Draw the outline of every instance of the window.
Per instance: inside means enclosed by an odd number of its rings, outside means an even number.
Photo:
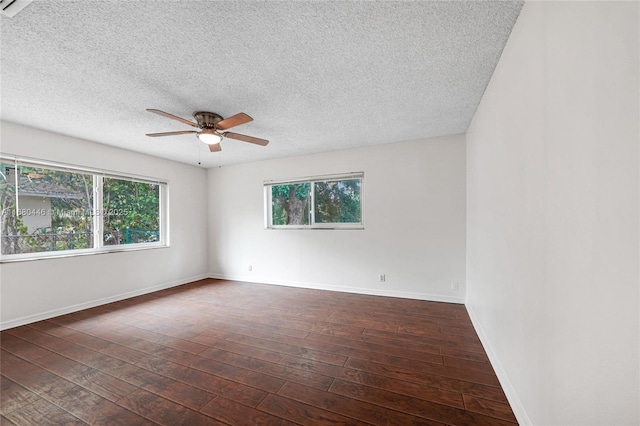
[[[160,226],[160,188],[158,184],[111,178],[104,178],[103,183],[103,229],[103,245],[114,245],[159,242]]]
[[[342,228],[363,229],[362,210],[362,193],[363,173],[349,173],[351,174],[326,176],[285,181],[265,181],[266,228]]]
[[[7,261],[75,254],[81,254],[167,245],[165,217],[166,182],[141,178],[110,175],[104,172],[85,170],[46,162],[0,158],[0,260]]]

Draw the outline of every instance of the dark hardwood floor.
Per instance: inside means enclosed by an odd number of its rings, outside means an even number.
[[[35,425],[140,425],[144,424],[181,425],[351,424],[400,425],[514,425],[516,420],[463,305],[213,280],[205,280],[3,331],[0,336],[1,354],[1,425]]]

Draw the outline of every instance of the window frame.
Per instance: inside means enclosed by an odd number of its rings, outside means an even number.
[[[331,230],[364,230],[364,172],[348,172],[348,173],[314,176],[282,180],[266,180],[263,182],[264,192],[264,228],[270,230],[292,229]],[[348,222],[316,223],[315,218],[315,182],[322,182],[344,180],[352,180],[355,179],[360,179],[360,222]],[[273,203],[271,187],[275,186],[293,184],[299,184],[302,183],[310,183],[310,188],[309,225],[273,225]]]
[[[0,253],[0,264],[5,263],[89,255],[163,248],[170,247],[169,224],[169,180],[139,175],[86,167],[81,166],[0,153],[0,163],[13,163],[16,167],[16,174],[19,166],[37,167],[66,172],[87,174],[92,176],[93,188],[93,202],[92,209],[93,221],[92,225],[93,239],[93,247],[89,248],[29,253],[5,254]],[[103,222],[102,218],[103,204],[103,188],[102,183],[105,178],[110,178],[159,185],[159,225],[159,241],[152,242],[110,245],[105,245],[103,241]]]

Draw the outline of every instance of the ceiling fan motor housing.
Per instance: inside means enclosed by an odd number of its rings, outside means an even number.
[[[215,113],[203,111],[198,111],[193,114],[193,116],[197,122],[200,128],[205,129],[214,129],[217,123],[223,120],[223,117]]]

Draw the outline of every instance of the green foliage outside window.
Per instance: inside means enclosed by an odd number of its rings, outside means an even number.
[[[349,179],[345,180],[316,182],[314,183],[315,197],[315,223],[361,223],[361,179]]]
[[[160,242],[160,196],[161,184],[103,177],[95,174],[60,168],[49,168],[6,161],[0,163],[0,255],[8,255],[96,248],[94,244],[98,246]],[[95,206],[94,181],[102,185],[102,206]],[[103,231],[102,241],[96,241],[94,233],[101,222]]]
[[[309,215],[310,183],[301,183],[299,184],[276,185],[271,187],[272,199],[273,225],[309,225],[310,221]]]
[[[362,204],[361,195],[362,177],[330,180],[311,180],[303,182],[278,184],[269,186],[271,205],[269,221],[269,226],[295,226],[326,227],[332,225],[353,225],[357,226],[362,224]]]
[[[159,209],[160,203],[160,196],[159,185],[135,181],[105,178],[103,182],[103,195],[104,233],[103,240],[105,245],[127,244],[158,241],[160,221]]]
[[[92,232],[93,222],[91,212],[93,200],[93,183],[92,176],[88,174],[6,163],[0,163],[0,193],[2,254],[32,253],[89,248],[93,246]]]

